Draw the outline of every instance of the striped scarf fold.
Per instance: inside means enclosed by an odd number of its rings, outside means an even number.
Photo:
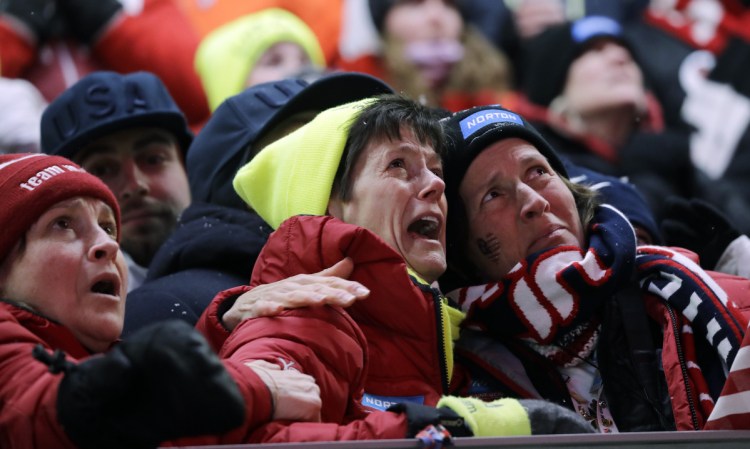
[[[635,262],[636,246],[635,233],[627,220],[617,209],[604,205],[597,209],[593,222],[589,229],[589,248],[585,249],[575,246],[558,246],[532,255],[518,263],[501,281],[459,289],[448,294],[467,314],[466,325],[518,338],[537,345],[569,346],[586,344],[573,342],[582,334],[592,339],[594,318],[606,300],[631,278]]]
[[[630,224],[620,212],[608,205],[602,205],[597,210],[589,230],[588,248],[565,246],[555,247],[532,255],[520,262],[499,282],[458,289],[448,294],[467,313],[466,326],[525,340],[533,348],[560,366],[574,363],[576,358],[587,356],[592,349],[596,338],[597,313],[607,300],[635,277],[646,295],[645,300],[655,299],[668,305],[681,315],[680,321],[689,325],[682,330],[693,332],[695,338],[704,338],[727,368],[731,366],[742,341],[747,322],[725,292],[703,269],[686,257],[665,247],[636,247],[635,235]],[[687,353],[692,358],[695,351],[691,349]]]
[[[715,350],[727,370],[732,365],[743,339],[747,324],[734,303],[729,300],[725,291],[698,265],[683,255],[664,247],[644,246],[638,248],[638,253],[636,261],[640,285],[643,290],[656,296],[680,312],[682,316],[689,323],[694,335],[704,338]]]
[[[750,334],[746,333],[741,347],[736,356],[720,396],[704,428],[706,430],[727,430],[750,429]]]

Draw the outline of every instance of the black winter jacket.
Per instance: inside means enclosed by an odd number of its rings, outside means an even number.
[[[130,333],[150,323],[170,318],[180,318],[194,325],[202,312],[218,292],[240,285],[248,283],[255,261],[272,229],[254,212],[205,203],[193,203],[184,211],[175,231],[159,250],[151,264],[146,282],[129,294],[127,300],[123,338],[127,338]]]

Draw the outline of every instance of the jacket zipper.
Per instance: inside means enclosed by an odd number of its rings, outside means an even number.
[[[681,339],[679,331],[677,327],[676,317],[674,311],[669,304],[665,304],[665,305],[670,317],[670,321],[675,337],[678,359],[682,373],[682,375],[686,390],[688,403],[694,428],[694,430],[700,430],[698,422],[696,408],[693,402],[691,387],[689,382],[688,369],[684,359],[684,356],[681,344]]]
[[[433,299],[433,305],[435,313],[435,320],[438,333],[437,338],[438,353],[440,360],[441,384],[443,394],[447,394],[449,390],[448,373],[448,363],[445,348],[445,337],[444,333],[445,325],[445,318],[442,313],[441,305],[442,299],[440,294],[433,288],[418,281],[412,277],[412,282],[422,291],[431,295]]]
[[[449,389],[448,378],[448,363],[445,348],[445,336],[444,332],[445,326],[445,317],[442,311],[442,307],[441,305],[442,301],[441,297],[434,289],[430,288],[432,294],[436,316],[436,321],[438,328],[438,352],[440,357],[441,379],[443,390],[443,394],[447,394]]]

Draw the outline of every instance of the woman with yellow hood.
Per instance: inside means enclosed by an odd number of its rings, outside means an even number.
[[[286,10],[275,8],[271,8],[259,12],[243,16],[216,29],[206,36],[199,46],[195,58],[195,67],[201,79],[212,112],[227,98],[239,93],[246,88],[260,83],[282,79],[303,72],[308,69],[321,69],[325,67],[325,59],[316,36],[304,21]]]

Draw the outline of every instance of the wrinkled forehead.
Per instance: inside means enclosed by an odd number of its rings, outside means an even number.
[[[515,161],[521,163],[533,161],[535,162],[542,161],[547,162],[547,159],[534,144],[520,137],[511,137],[493,142],[480,151],[470,165],[469,170],[473,166],[480,166],[487,163],[488,160],[505,161]]]
[[[429,163],[440,163],[442,166],[442,158],[440,153],[428,136],[420,136],[410,127],[406,125],[402,125],[399,130],[399,135],[382,135],[371,140],[360,155],[357,163],[363,159],[380,158],[395,156],[399,154],[417,156],[423,157]]]
[[[513,176],[517,176],[519,171],[533,165],[543,164],[550,169],[550,165],[545,156],[531,143],[521,138],[512,137],[494,142],[481,150],[470,164],[459,186],[459,192],[463,195],[473,190],[495,182],[501,182]]]
[[[114,217],[115,214],[113,209],[105,202],[101,199],[87,196],[77,196],[62,200],[50,206],[42,215],[43,216],[50,213],[54,213],[59,211],[74,210],[84,211],[88,210],[97,216],[104,214]]]

